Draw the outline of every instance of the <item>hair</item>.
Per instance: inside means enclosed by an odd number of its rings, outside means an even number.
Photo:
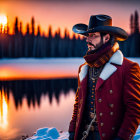
[[[107,43],[111,44],[112,47],[116,41],[117,43],[116,38],[116,37],[110,34],[109,33],[110,36],[110,38],[108,42]],[[108,33],[100,32],[101,38],[103,41],[103,35],[104,37],[107,33],[108,35]]]

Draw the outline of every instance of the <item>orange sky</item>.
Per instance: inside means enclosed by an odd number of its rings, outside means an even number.
[[[124,29],[129,33],[130,32],[129,27],[129,22],[131,13],[133,13],[137,9],[140,14],[140,2],[138,3],[118,2],[114,3],[105,1],[93,2],[88,1],[86,2],[48,2],[40,1],[42,2],[30,1],[31,2],[23,1],[18,1],[20,2],[14,1],[0,1],[0,14],[5,14],[8,16],[8,20],[11,27],[12,24],[11,33],[13,29],[13,25],[15,18],[15,16],[18,16],[20,21],[22,21],[24,30],[25,32],[25,28],[26,24],[31,22],[31,17],[34,16],[35,18],[35,26],[40,25],[42,30],[46,33],[47,33],[48,27],[50,25],[52,25],[53,31],[58,29],[60,27],[63,34],[65,28],[67,28],[70,32],[72,35],[72,26],[77,23],[84,23],[88,24],[89,19],[90,15],[97,14],[107,14],[113,17],[113,24],[114,26],[118,26]]]

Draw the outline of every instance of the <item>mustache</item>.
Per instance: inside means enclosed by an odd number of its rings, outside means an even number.
[[[88,42],[88,44],[94,46],[95,48],[95,45],[90,42]]]

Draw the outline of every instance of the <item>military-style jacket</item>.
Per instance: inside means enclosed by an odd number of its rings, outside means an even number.
[[[112,140],[115,136],[119,136],[125,140],[132,140],[133,137],[140,122],[140,68],[138,64],[131,61],[124,57],[123,56],[122,52],[118,49],[112,56],[109,61],[105,65],[99,77],[96,85],[95,92],[96,111],[99,131],[101,139],[102,140]],[[78,82],[78,86],[76,94],[73,114],[72,119],[70,123],[69,130],[69,132],[75,132],[75,135],[74,140],[78,140],[77,138],[79,133],[79,129],[82,122],[84,108],[85,106],[86,97],[87,93],[87,82],[88,78],[87,74],[89,65],[88,67],[87,63],[85,63],[79,67]]]

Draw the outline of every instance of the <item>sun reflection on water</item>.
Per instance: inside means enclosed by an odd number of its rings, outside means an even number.
[[[8,101],[7,103],[8,99],[7,101],[7,96],[4,92],[4,91],[3,87],[2,90],[0,92],[0,127],[2,128],[6,128],[8,124],[7,118],[8,112]]]

